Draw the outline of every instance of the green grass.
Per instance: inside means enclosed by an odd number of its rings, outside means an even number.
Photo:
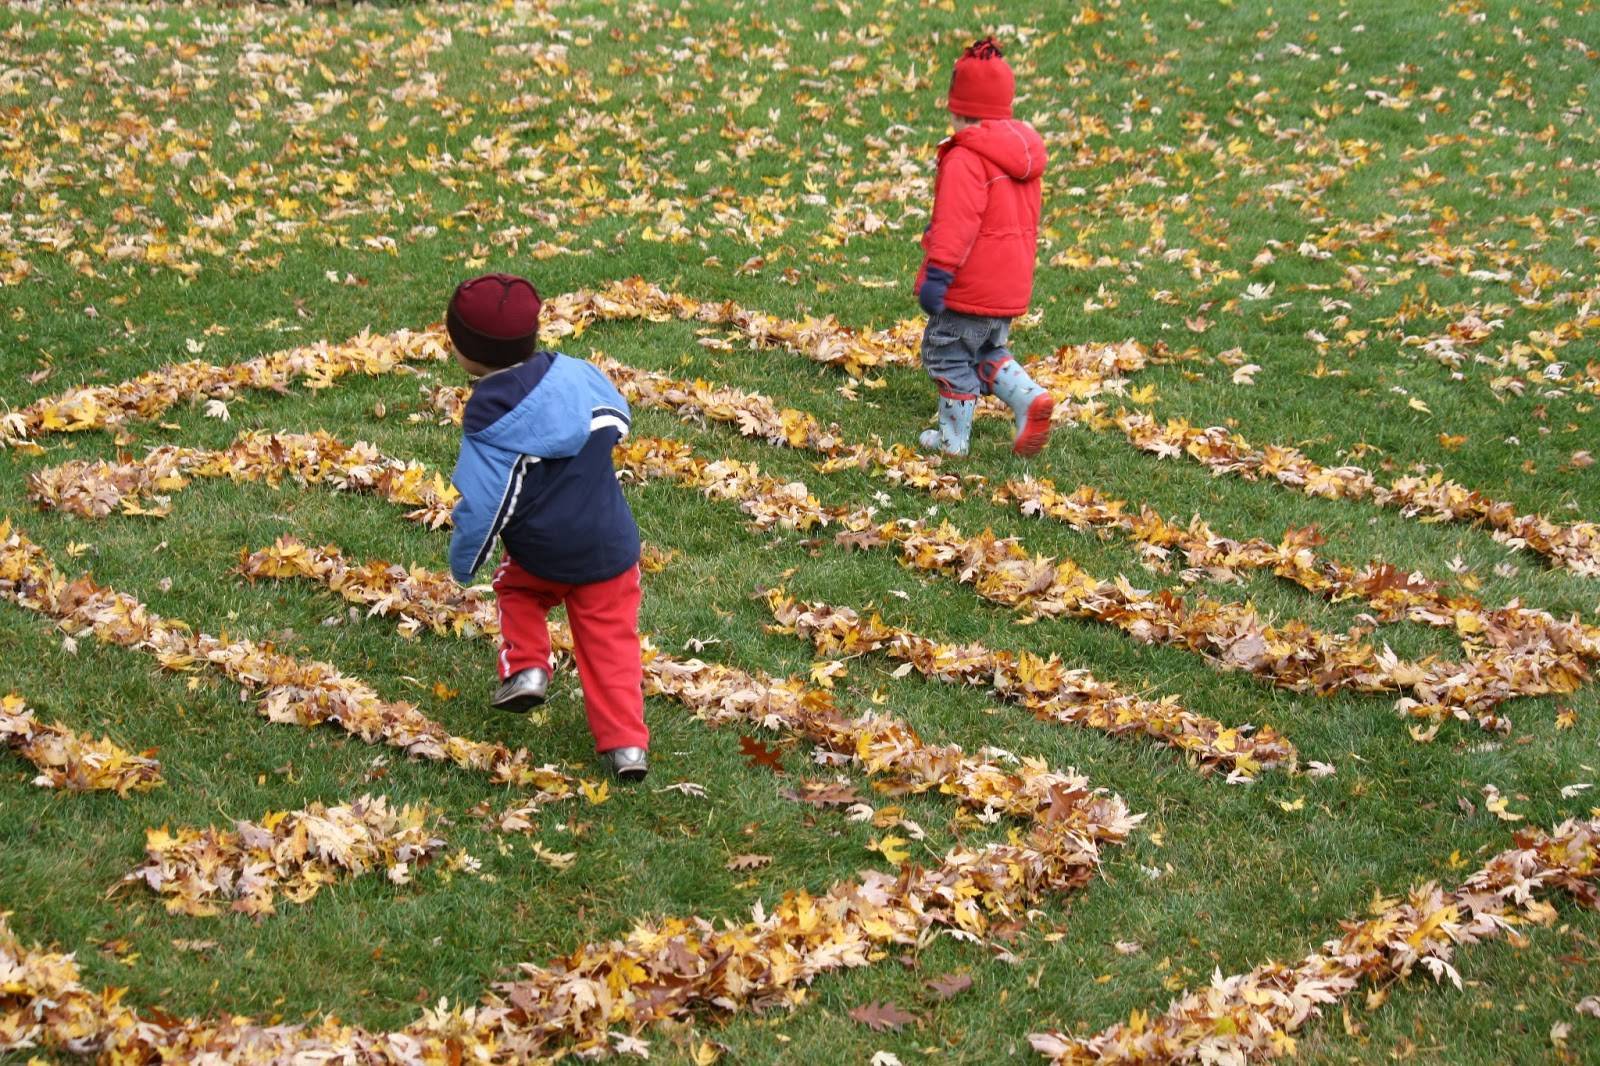
[[[0,16],[0,279],[0,394],[12,408],[77,383],[114,382],[190,353],[225,363],[301,342],[435,322],[453,282],[482,268],[525,271],[549,294],[636,274],[687,294],[877,327],[907,316],[948,63],[979,27],[1007,26],[1023,101],[1052,149],[1034,327],[1018,333],[1020,351],[1132,337],[1193,355],[1143,374],[1160,414],[1233,425],[1254,443],[1295,442],[1321,462],[1353,461],[1398,476],[1417,463],[1561,520],[1600,516],[1598,476],[1570,459],[1596,443],[1595,395],[1491,388],[1513,351],[1580,371],[1593,356],[1600,242],[1595,78],[1600,12],[1590,0],[1111,3],[962,10],[914,5],[701,3],[683,12],[583,1],[549,19],[492,7],[229,8],[9,6]],[[0,903],[23,938],[77,951],[91,983],[124,985],[136,1006],[399,1025],[440,996],[472,1002],[491,981],[657,914],[735,918],[797,886],[817,890],[883,860],[865,849],[873,830],[779,797],[808,759],[792,749],[785,780],[745,764],[734,728],[710,731],[664,700],[647,707],[656,738],[651,788],[618,789],[604,806],[552,806],[536,839],[579,858],[559,873],[465,814],[478,800],[512,798],[471,774],[402,760],[334,733],[268,725],[228,683],[159,673],[150,658],[80,639],[75,654],[36,616],[0,605],[5,682],[47,717],[161,754],[168,787],[130,800],[40,791],[19,759],[0,756]],[[709,1036],[736,1062],[863,1062],[882,1048],[909,1062],[1027,1058],[1026,1034],[1050,1026],[1088,1034],[1210,977],[1305,954],[1382,894],[1434,877],[1451,884],[1509,841],[1508,825],[1457,804],[1493,782],[1534,825],[1585,813],[1594,793],[1563,800],[1561,786],[1596,778],[1600,698],[1516,701],[1506,739],[1450,723],[1430,745],[1414,744],[1387,699],[1290,694],[1086,621],[1023,626],[951,582],[742,524],[732,507],[657,485],[629,492],[646,539],[679,555],[647,584],[642,620],[665,650],[716,637],[704,655],[780,674],[810,666],[806,646],[771,632],[755,591],[782,579],[799,595],[864,606],[930,635],[1044,652],[1229,722],[1269,723],[1338,773],[1324,780],[1269,774],[1247,789],[1199,776],[1163,747],[1040,723],[970,691],[890,676],[891,662],[853,661],[844,698],[863,707],[877,690],[930,741],[991,744],[1079,769],[1150,818],[1087,891],[1049,902],[1001,960],[949,939],[816,984],[801,1010],[647,1034],[664,1062]],[[168,442],[220,446],[242,429],[330,430],[448,470],[454,432],[404,420],[419,404],[416,377],[234,399],[228,425],[184,407],[128,433],[47,438],[45,454],[0,456],[0,508],[64,565],[139,596],[160,613],[332,662],[461,732],[591,768],[576,681],[564,677],[542,723],[491,715],[489,645],[400,636],[381,619],[323,625],[345,605],[302,584],[244,583],[230,573],[240,551],[287,532],[364,557],[443,566],[445,542],[376,500],[205,482],[177,495],[171,518],[84,522],[33,510],[23,480],[40,467]],[[265,920],[171,918],[152,896],[104,892],[139,861],[146,827],[216,824],[372,791],[444,810],[449,841],[483,860],[479,877],[425,869],[410,886],[355,878]],[[1243,537],[1315,523],[1338,560],[1384,559],[1437,576],[1458,556],[1492,605],[1513,598],[1594,622],[1600,586],[1507,550],[1482,531],[1302,496],[1136,453],[1115,436],[1068,430],[1034,463],[1012,459],[998,423],[980,422],[971,466],[995,477],[1026,471],[1111,492]],[[1419,976],[1370,1012],[1357,997],[1301,1034],[1308,1061],[1492,1063],[1552,1059],[1551,1025],[1570,1022],[1569,1058],[1599,1062],[1600,1024],[1572,1007],[1600,989],[1600,916],[1563,907],[1560,926],[1459,954],[1464,993]],[[789,354],[708,351],[689,325],[599,326],[564,348],[764,391],[863,437],[911,440],[932,414],[933,392],[921,374],[896,369],[849,401],[842,376]],[[1147,588],[1176,580],[1144,572],[1129,548],[969,500],[940,512]],[[804,457],[643,411],[637,431],[690,437],[702,454],[750,458],[834,504],[864,504],[885,486],[862,475],[818,475]],[[1341,630],[1357,616],[1263,577],[1207,591]],[[1452,373],[1405,337],[1434,338],[1471,309],[1504,324]],[[214,235],[189,272],[115,256],[120,243],[160,228],[166,244]],[[919,1026],[880,1036],[847,1019],[848,1009],[881,998],[918,1010]],[[937,853],[956,841],[949,805],[927,797],[905,803]],[[1404,655],[1457,651],[1436,632],[1401,624],[1377,634]],[[925,1003],[920,982],[951,969],[971,972],[974,988],[948,1003]],[[506,165],[438,165],[503,130],[510,139]],[[502,47],[523,42],[566,46],[566,76]],[[1478,270],[1523,278],[1536,263],[1556,272],[1536,301]],[[1244,388],[1215,356],[1237,346],[1264,369]],[[251,45],[286,63],[282,75],[252,82],[244,56]],[[841,239],[833,224],[870,208],[887,226]],[[1073,270],[1044,264],[1073,246],[1114,265]],[[775,858],[755,874],[725,871],[728,857],[752,850]],[[887,514],[919,515],[932,501],[893,490]],[[654,790],[678,780],[704,784],[705,800]],[[687,239],[659,242],[664,216],[680,215]],[[1579,335],[1556,349],[1545,334],[1574,321]],[[438,47],[421,59],[406,46],[427,31]],[[1578,712],[1575,729],[1555,728],[1557,703]],[[200,223],[226,203],[235,228]],[[1327,259],[1295,251],[1332,235]],[[532,262],[539,240],[571,251]],[[199,957],[172,943],[215,939]]]

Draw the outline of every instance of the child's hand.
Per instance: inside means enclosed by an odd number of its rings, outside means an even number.
[[[954,275],[944,269],[930,265],[927,269],[922,283],[917,293],[920,306],[930,315],[942,312],[945,308],[945,299],[947,290],[954,280]]]

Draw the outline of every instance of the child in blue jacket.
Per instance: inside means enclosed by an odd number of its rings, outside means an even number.
[[[445,321],[459,365],[476,380],[463,414],[463,447],[451,481],[462,496],[454,509],[449,563],[456,582],[469,584],[500,541],[505,551],[493,578],[501,627],[500,686],[491,699],[492,706],[519,713],[544,702],[551,670],[547,613],[565,602],[587,717],[598,750],[620,778],[637,779],[646,775],[649,734],[643,718],[642,672],[638,631],[640,537],[612,464],[612,449],[628,430],[631,418],[626,402],[602,372],[588,362],[536,349],[540,297],[529,280],[495,273],[461,283],[450,300]]]

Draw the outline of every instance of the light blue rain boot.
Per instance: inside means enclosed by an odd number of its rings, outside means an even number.
[[[1009,359],[996,371],[991,387],[993,393],[1010,407],[1015,417],[1017,431],[1012,450],[1016,454],[1030,457],[1043,449],[1050,434],[1054,401],[1050,394],[1036,383],[1031,378],[1014,359]]]
[[[924,431],[920,434],[919,441],[924,450],[941,452],[950,455],[962,456],[967,454],[976,400],[956,400],[941,396],[938,402],[938,428]]]

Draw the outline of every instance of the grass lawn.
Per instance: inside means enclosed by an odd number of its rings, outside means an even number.
[[[1014,334],[1019,356],[1132,339],[1163,356],[1107,405],[1232,430],[1256,446],[1293,445],[1323,466],[1361,465],[1383,482],[1433,472],[1562,525],[1600,519],[1600,212],[1600,8],[1591,0],[1216,0],[1013,5],[696,2],[556,4],[277,6],[16,3],[0,9],[0,400],[9,411],[78,385],[110,385],[185,359],[231,364],[284,348],[437,324],[454,282],[488,269],[527,273],[549,298],[637,275],[675,294],[878,330],[909,318],[950,63],[972,37],[994,30],[1018,73],[1017,115],[1037,125],[1051,151],[1034,310]],[[0,906],[20,942],[75,953],[87,987],[121,987],[139,1011],[401,1028],[442,998],[469,1005],[518,972],[668,915],[730,921],[893,863],[873,846],[894,829],[784,797],[803,780],[843,774],[875,808],[903,807],[913,864],[1009,837],[939,794],[879,796],[861,772],[818,765],[807,742],[781,742],[781,775],[740,751],[754,725],[709,726],[664,697],[646,704],[655,741],[649,782],[543,809],[527,835],[494,832],[471,809],[514,804],[519,790],[338,731],[271,724],[220,674],[163,672],[149,655],[58,630],[43,616],[0,601],[2,684],[48,720],[160,758],[165,786],[125,797],[34,787],[37,768],[0,746]],[[663,652],[779,675],[812,676],[815,649],[773,628],[763,589],[865,609],[928,637],[1042,654],[1229,725],[1271,726],[1297,747],[1302,765],[1233,784],[1158,742],[1062,725],[868,654],[830,680],[841,708],[896,714],[930,743],[992,747],[1080,773],[1146,818],[1079,891],[1046,894],[984,944],[936,934],[810,984],[796,1009],[710,1011],[642,1033],[656,1062],[1040,1061],[1027,1038],[1046,1029],[1086,1037],[1223,975],[1302,958],[1385,899],[1432,880],[1452,889],[1525,828],[1599,816],[1600,716],[1595,689],[1507,700],[1508,733],[1449,718],[1432,735],[1394,709],[1397,693],[1295,691],[1085,618],[1030,619],[883,551],[848,552],[825,530],[754,529],[736,505],[650,481],[626,489],[644,536],[668,561],[646,580],[642,624]],[[71,460],[135,460],[161,444],[221,449],[243,431],[329,432],[449,474],[459,435],[423,404],[423,388],[465,381],[449,363],[191,403],[104,432],[48,433],[0,452],[0,511],[56,560],[198,629],[331,664],[447,727],[599,781],[573,674],[529,720],[492,713],[493,648],[465,637],[409,636],[307,582],[244,581],[239,556],[287,534],[364,559],[444,568],[447,539],[372,496],[205,479],[172,494],[170,515],[90,519],[36,507],[27,478]],[[965,473],[1083,485],[1241,540],[1315,525],[1327,559],[1419,571],[1458,594],[1600,624],[1600,580],[1497,541],[1480,525],[1427,521],[1365,499],[1329,500],[1136,450],[1115,427],[1064,426],[1035,460],[1012,457],[1005,422],[979,419]],[[1600,1062],[1600,1019],[1577,1008],[1600,991],[1600,915],[1556,891],[1552,920],[1454,954],[1459,977],[1363,985],[1293,1034],[1307,1062]],[[1147,568],[1132,541],[1024,516],[976,491],[952,502],[662,410],[635,409],[635,436],[681,437],[706,459],[738,458],[833,505],[1020,537],[1028,550],[1137,587],[1255,604],[1263,620],[1357,635],[1402,657],[1462,657],[1454,631],[1374,618],[1362,601],[1329,602],[1261,570],[1219,575]],[[145,888],[106,892],[144,859],[146,829],[217,826],[371,793],[438,811],[446,849],[402,884],[368,872],[263,917],[173,915]],[[878,366],[862,379],[712,324],[631,320],[591,325],[561,350],[763,393],[859,440],[913,443],[933,414],[934,389],[914,366]],[[849,1012],[887,1000],[915,1017],[880,1033]],[[925,983],[955,972],[973,984],[943,1001]],[[19,1004],[0,971],[0,1020]]]

